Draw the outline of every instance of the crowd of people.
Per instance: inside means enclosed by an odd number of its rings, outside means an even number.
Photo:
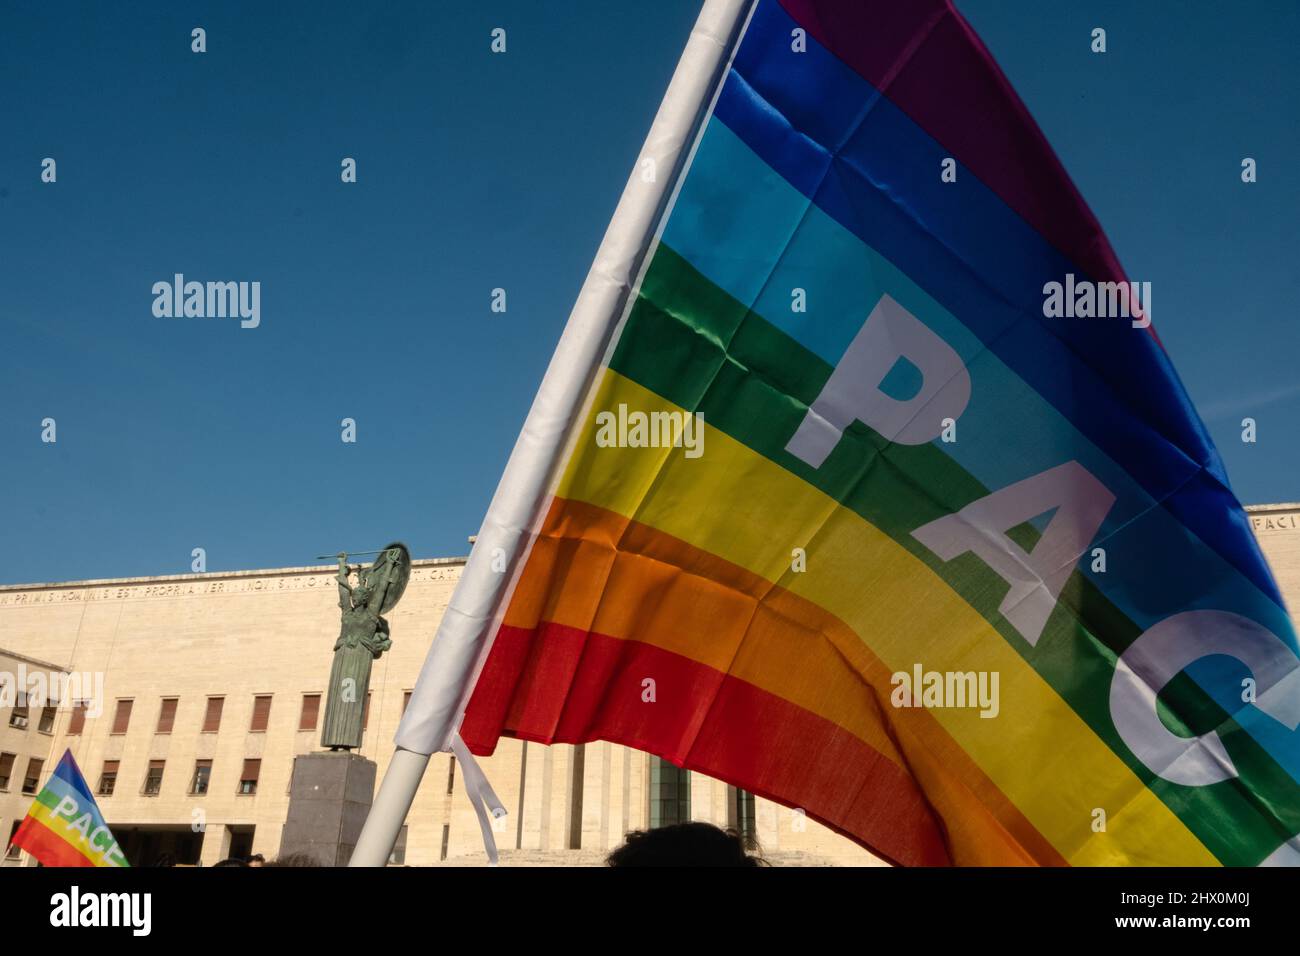
[[[753,867],[769,865],[761,856],[750,852],[741,836],[735,831],[700,822],[689,822],[627,833],[624,844],[607,855],[606,864],[611,867],[672,867],[691,866],[714,867]],[[254,854],[246,858],[232,857],[216,862],[214,867],[321,867],[317,859],[306,853],[290,853],[268,861],[262,854]],[[163,854],[154,865],[159,867],[176,866],[176,861],[171,854]]]

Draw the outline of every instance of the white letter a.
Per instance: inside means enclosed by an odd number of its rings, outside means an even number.
[[[1012,586],[998,609],[1031,645],[1036,644],[1079,557],[1086,552],[1114,501],[1114,495],[1077,461],[1070,461],[1008,486],[968,504],[955,514],[946,515],[914,530],[913,536],[946,562],[971,550]],[[1052,509],[1057,509],[1032,552],[1025,552],[1004,532]]]

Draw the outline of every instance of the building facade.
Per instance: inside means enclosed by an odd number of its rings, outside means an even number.
[[[152,864],[168,853],[180,863],[210,865],[225,857],[278,854],[295,755],[317,751],[332,649],[339,628],[335,568],[313,567],[0,587],[0,674],[45,672],[65,689],[59,706],[0,708],[0,831],[7,840],[66,748],[71,751],[132,865]],[[481,765],[509,813],[495,833],[504,864],[596,864],[632,830],[690,819],[734,826],[778,863],[872,865],[880,862],[853,843],[797,812],[634,750],[608,743],[544,746],[505,739]],[[394,647],[374,664],[361,754],[375,760],[382,780],[398,721],[463,565],[463,559],[415,560],[407,592],[390,615]],[[480,831],[453,757],[434,755],[392,860],[410,865],[477,864],[484,861]],[[1251,523],[1289,604],[1300,598],[1300,503],[1248,507]],[[3,865],[32,864],[24,853],[6,852]]]
[[[0,795],[0,826],[7,839],[66,748],[71,751],[132,865],[150,865],[166,854],[183,864],[209,865],[229,856],[278,855],[295,756],[319,750],[325,691],[339,625],[335,568],[314,567],[1,587],[0,594],[0,670],[16,671],[18,661],[80,678],[59,709],[16,717],[1,712],[0,759],[13,766]],[[630,830],[687,819],[735,825],[773,857],[790,863],[874,863],[864,850],[802,815],[628,748],[605,743],[546,746],[503,739],[494,755],[480,764],[509,812],[495,834],[505,864],[597,864]],[[399,718],[464,563],[463,559],[414,560],[408,590],[389,616],[394,644],[373,669],[361,754],[375,760],[382,780]],[[485,860],[479,825],[452,756],[434,755],[393,859],[409,865],[476,864]],[[32,863],[16,851],[4,864]]]
[[[0,690],[4,698],[0,703],[0,832],[5,840],[4,863],[11,865],[21,860],[20,851],[8,846],[8,842],[46,779],[58,716],[55,704],[30,705],[24,694],[19,693],[20,676],[32,673],[45,674],[67,674],[64,669],[46,661],[0,650],[0,674],[16,676]],[[31,686],[22,679],[21,687]]]

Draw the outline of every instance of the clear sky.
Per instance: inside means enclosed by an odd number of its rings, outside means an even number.
[[[418,557],[465,554],[695,17],[695,2],[273,3],[6,4],[0,8],[0,440],[4,473],[1,583],[189,572],[193,547],[206,549],[208,570],[311,564],[317,554],[376,548],[400,537]],[[1295,52],[1300,43],[1300,6],[1274,2],[1041,3],[1034,0],[959,0],[1101,220],[1131,278],[1152,281],[1154,323],[1221,449],[1239,496],[1249,502],[1300,499],[1297,224],[1300,93]],[[180,272],[189,279],[261,281],[261,327],[242,330],[235,320],[155,319],[151,286]],[[1238,178],[1243,156],[1258,160],[1260,182],[1246,187]],[[1108,29],[1108,53],[1088,51],[1093,26]],[[1242,445],[1239,420],[1257,418],[1259,442]],[[507,54],[490,53],[492,28],[507,29]],[[358,183],[340,182],[342,158],[357,159]],[[57,159],[57,184],[39,182],[44,157]],[[191,28],[207,30],[207,53],[191,53]],[[507,289],[507,313],[490,311],[492,288]],[[357,443],[339,440],[343,417],[357,420]],[[56,419],[57,443],[41,442],[41,421]]]

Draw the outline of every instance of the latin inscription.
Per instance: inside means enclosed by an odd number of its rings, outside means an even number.
[[[154,584],[110,585],[82,588],[61,588],[45,590],[9,592],[0,593],[0,607],[181,597],[202,595],[300,591],[322,589],[331,590],[335,579],[329,574],[216,580],[177,581]],[[460,576],[461,566],[414,568],[411,575],[411,583],[424,582],[456,581]]]

